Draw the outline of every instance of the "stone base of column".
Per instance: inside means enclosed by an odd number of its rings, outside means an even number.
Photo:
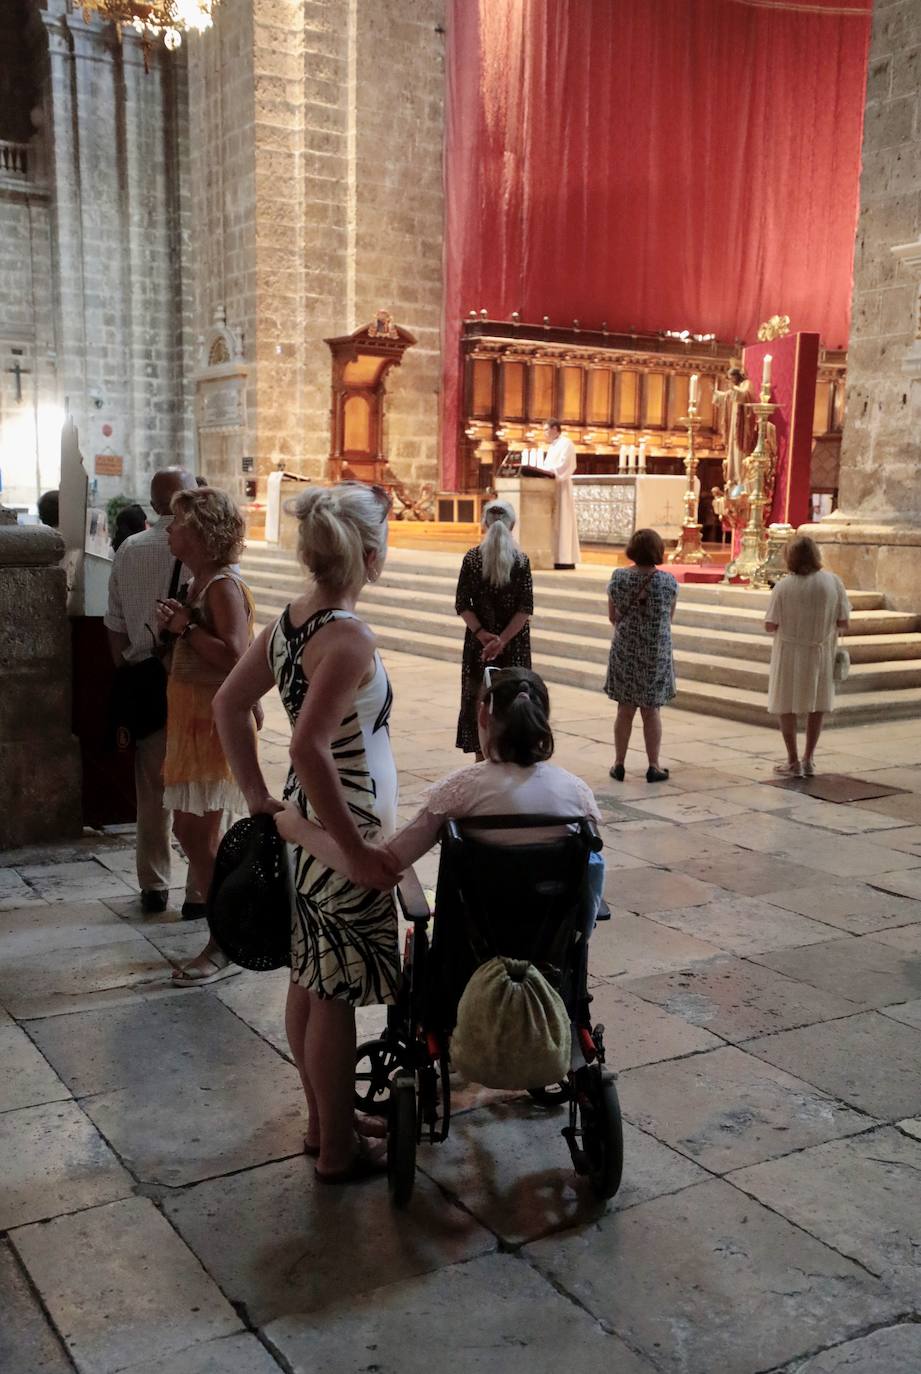
[[[847,587],[856,590],[876,591],[884,595],[891,609],[921,612],[921,523],[872,523],[836,512],[819,523],[799,526],[798,533],[810,536],[821,546],[825,566],[840,576]]]

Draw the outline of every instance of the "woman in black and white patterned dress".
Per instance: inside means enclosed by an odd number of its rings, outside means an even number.
[[[641,712],[648,763],[645,780],[650,784],[668,780],[669,770],[660,767],[661,727],[660,707],[668,703],[676,694],[671,628],[678,592],[677,580],[659,567],[665,556],[663,540],[655,530],[636,530],[625,552],[636,567],[615,569],[608,585],[608,615],[614,630],[604,691],[619,704],[614,728],[615,760],[609,775],[617,781],[625,779],[625,762],[636,709]]]
[[[294,885],[291,981],[286,1012],[286,1029],[310,1110],[305,1149],[317,1157],[317,1177],[324,1182],[348,1182],[384,1167],[384,1162],[355,1131],[353,1111],[356,1006],[394,1002],[399,972],[394,860],[376,845],[393,833],[396,821],[397,779],[388,730],[392,692],[371,631],[354,611],[365,582],[377,580],[386,558],[389,499],[384,491],[357,482],[329,488],[311,487],[296,500],[300,555],[314,582],[257,641],[218,694],[215,713],[227,755],[252,812],[277,812],[280,832],[288,840],[282,803],[270,797],[255,752],[244,735],[245,711],[275,683],[292,724],[291,767],[285,792],[303,816],[321,825],[349,857],[349,878],[318,861],[297,843],[292,846]],[[359,1122],[365,1129],[374,1133],[375,1123]]]

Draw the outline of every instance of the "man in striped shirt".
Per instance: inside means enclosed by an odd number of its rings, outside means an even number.
[[[156,602],[167,598],[176,563],[167,543],[167,531],[172,518],[170,504],[174,493],[197,486],[194,475],[179,466],[158,470],[151,480],[150,501],[157,517],[147,529],[126,539],[117,550],[110,578],[108,605],[105,620],[114,664],[137,663],[151,656],[156,648]],[[165,727],[135,742],[135,776],[137,803],[136,864],[143,911],[158,912],[166,910],[171,870],[171,813],[163,807],[162,769],[166,745]],[[201,894],[187,890],[182,914],[188,918],[205,915]],[[182,567],[180,584],[188,579],[188,572]]]

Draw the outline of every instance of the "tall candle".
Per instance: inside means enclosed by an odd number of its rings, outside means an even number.
[[[762,390],[770,390],[772,375],[772,355],[766,353],[763,358],[762,381]]]
[[[638,467],[640,472],[645,472],[646,466],[646,439],[640,442],[638,458]]]
[[[699,378],[698,374],[691,374],[689,386],[689,393],[688,400],[689,406],[696,406],[698,399],[698,394]]]
[[[620,446],[618,457],[618,471],[624,471],[626,464],[627,446],[624,442]]]
[[[632,471],[636,471],[636,461],[637,453],[635,445],[631,444],[628,451],[628,470]]]

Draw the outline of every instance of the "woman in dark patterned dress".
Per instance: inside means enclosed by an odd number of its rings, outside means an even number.
[[[293,504],[299,521],[298,554],[313,576],[312,583],[259,638],[217,695],[215,713],[223,745],[251,812],[276,813],[279,832],[290,841],[283,803],[270,797],[258,760],[247,712],[275,682],[292,724],[291,765],[284,796],[295,801],[299,813],[321,825],[349,857],[348,877],[326,866],[296,842],[291,849],[294,889],[290,986],[286,1011],[286,1031],[309,1106],[306,1153],[317,1156],[316,1176],[323,1182],[345,1183],[386,1166],[355,1127],[377,1135],[383,1124],[354,1118],[355,1006],[394,1002],[400,972],[394,888],[398,875],[396,864],[379,846],[395,831],[398,780],[388,730],[392,691],[370,630],[354,612],[364,584],[377,579],[386,559],[389,500],[385,492],[358,482],[307,489]]]
[[[664,560],[664,544],[656,530],[636,530],[625,552],[636,567],[615,569],[608,585],[608,615],[614,630],[604,691],[619,704],[614,730],[615,760],[609,775],[617,781],[625,779],[625,761],[636,710],[640,709],[648,761],[647,783],[667,781],[670,770],[660,768],[661,726],[660,707],[670,701],[676,692],[671,636],[671,627],[678,591],[677,579],[657,566]]]
[[[533,590],[529,560],[514,541],[515,512],[507,502],[491,501],[483,509],[484,537],[480,544],[465,554],[458,581],[455,608],[467,626],[463,648],[461,700],[456,745],[461,750],[482,759],[477,730],[477,708],[485,664],[493,664],[498,667],[532,667],[528,621],[533,612]]]

